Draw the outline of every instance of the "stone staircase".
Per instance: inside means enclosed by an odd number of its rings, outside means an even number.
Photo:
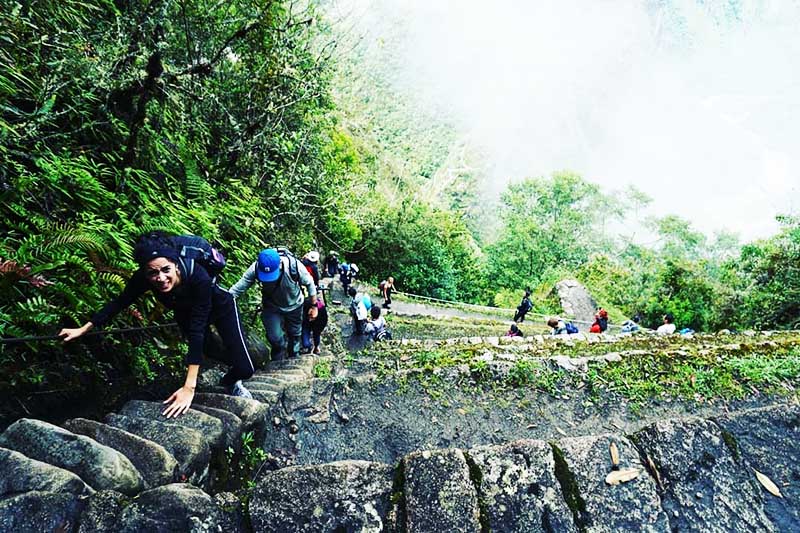
[[[315,358],[302,357],[291,361],[270,363],[265,370],[257,372],[247,384],[255,400],[229,396],[214,388],[196,393],[191,409],[179,418],[167,419],[160,415],[164,408],[161,403],[136,400],[127,403],[116,413],[109,413],[102,422],[79,418],[68,420],[60,427],[40,420],[20,419],[0,434],[0,531],[18,532],[33,531],[241,531],[245,522],[239,499],[231,493],[207,494],[214,489],[215,469],[219,468],[226,449],[239,450],[244,432],[253,432],[260,443],[266,431],[270,413],[287,385],[310,378]]]

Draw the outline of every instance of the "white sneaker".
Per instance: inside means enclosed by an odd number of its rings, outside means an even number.
[[[231,395],[236,397],[240,397],[250,399],[254,399],[251,393],[242,383],[240,379],[239,381],[235,382],[231,388],[230,396]]]

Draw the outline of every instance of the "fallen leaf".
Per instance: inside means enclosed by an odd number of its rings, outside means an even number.
[[[606,476],[605,482],[610,485],[615,485],[629,481],[635,479],[639,476],[641,471],[638,469],[632,468],[613,471]]]
[[[777,497],[783,498],[783,497],[778,487],[765,475],[754,469],[754,471],[758,480],[766,490],[772,494]]]
[[[652,459],[648,456],[647,455],[647,459],[648,465],[656,480],[657,484],[659,488],[663,489],[663,486],[661,481],[660,474],[655,465]]]
[[[609,447],[611,457],[612,467],[617,468],[619,465],[619,452],[616,443],[612,441]]]
[[[566,437],[567,435],[567,433],[565,431],[558,427],[555,427],[556,431],[562,435]]]

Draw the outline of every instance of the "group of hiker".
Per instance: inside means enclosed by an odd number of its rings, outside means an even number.
[[[220,383],[230,395],[248,398],[253,396],[242,383],[253,375],[255,368],[246,344],[237,299],[257,282],[261,291],[261,306],[260,315],[271,349],[271,360],[294,358],[302,352],[320,354],[321,335],[328,322],[328,315],[320,284],[319,253],[312,250],[299,259],[285,248],[268,248],[259,252],[255,260],[229,290],[218,285],[218,276],[226,264],[224,255],[204,238],[190,235],[174,236],[158,230],[141,235],[135,243],[133,257],[139,267],[128,281],[121,293],[93,315],[80,327],[62,329],[58,334],[65,342],[79,338],[93,328],[103,326],[149,290],[165,308],[172,310],[177,324],[188,343],[187,370],[183,385],[163,402],[167,405],[163,413],[168,418],[179,416],[188,410],[194,397],[209,327],[214,324],[225,348],[209,355],[230,366]],[[345,272],[348,288],[359,272],[356,264],[339,265],[336,253],[332,252],[325,260],[322,272],[330,277]],[[378,312],[370,322],[371,331],[386,330],[385,321]],[[385,308],[390,307],[393,278],[388,278],[383,294]]]
[[[506,335],[508,337],[521,337],[524,335],[517,325],[524,321],[525,317],[533,308],[530,288],[526,288],[520,304],[516,308],[512,323]],[[575,334],[579,332],[579,328],[574,324],[559,317],[549,317],[546,322],[551,329],[551,335]],[[589,328],[589,333],[603,333],[608,329],[609,319],[607,310],[599,307],[594,317],[594,321]],[[656,329],[656,333],[660,335],[668,335],[676,332],[674,321],[674,316],[670,313],[666,313],[663,317],[663,324]],[[634,317],[623,322],[621,326],[621,333],[631,333],[640,330],[641,315],[637,313]],[[691,329],[685,328],[679,332],[685,334],[693,333]]]

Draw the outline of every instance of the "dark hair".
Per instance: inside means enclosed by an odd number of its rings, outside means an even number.
[[[135,243],[133,253],[133,259],[141,266],[146,264],[151,260],[158,257],[164,257],[173,261],[177,262],[179,254],[171,240],[169,234],[160,230],[156,230],[140,235]]]
[[[370,313],[373,320],[379,318],[381,315],[381,309],[382,308],[377,305],[373,305],[370,310]]]
[[[515,323],[511,325],[510,330],[512,332],[519,332],[519,329],[516,323]]]
[[[554,318],[550,318],[547,322],[547,325],[554,328],[558,326],[558,319]]]
[[[348,295],[351,297],[355,297],[357,293],[357,291],[354,286],[353,288],[352,285],[348,290]]]
[[[665,318],[666,322],[671,323],[674,321],[674,317],[672,313],[666,313],[664,316],[664,320]]]

